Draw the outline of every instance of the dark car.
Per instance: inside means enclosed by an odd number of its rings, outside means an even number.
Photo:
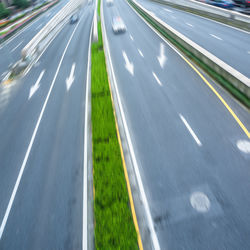
[[[250,0],[233,0],[235,3],[241,6],[248,7],[250,7]]]
[[[79,18],[78,14],[73,14],[70,18],[70,24],[72,24],[76,23],[79,19]]]
[[[228,9],[232,9],[234,6],[233,2],[229,0],[207,0],[206,3],[219,7]]]

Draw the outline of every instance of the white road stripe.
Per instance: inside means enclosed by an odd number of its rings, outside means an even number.
[[[130,38],[133,42],[134,40],[134,39],[132,35],[130,33]]]
[[[63,60],[66,52],[75,32],[80,22],[78,22],[65,48],[62,56],[58,66],[51,85],[47,96],[44,103],[40,114],[34,130],[27,150],[23,161],[20,170],[13,190],[6,210],[0,228],[0,240],[1,240],[5,227],[8,218],[15,198],[21,179],[32,148],[37,132],[47,104],[52,90],[54,85],[61,66]]]
[[[141,57],[145,57],[144,56],[140,49],[138,49],[138,51],[141,56]]]
[[[250,51],[246,52],[249,54],[250,54]]]
[[[209,35],[219,40],[223,40],[223,39],[213,34],[211,34]]]
[[[171,18],[176,19],[176,17],[172,15],[171,14]]]
[[[153,75],[159,85],[162,86],[162,84],[158,77],[157,76],[153,71],[152,73]]]
[[[185,24],[191,27],[193,27],[193,25],[189,23],[187,23]]]
[[[22,40],[18,45],[11,50],[11,52],[14,52],[23,42]]]
[[[196,142],[199,146],[202,146],[202,144],[192,129],[184,117],[180,114],[179,115],[180,117],[186,127]]]
[[[173,13],[173,11],[166,8],[164,8],[165,11],[171,13]]]

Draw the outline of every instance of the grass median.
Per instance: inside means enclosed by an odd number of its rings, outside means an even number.
[[[138,249],[137,236],[131,212],[128,193],[123,168],[123,164],[116,130],[116,126],[109,85],[104,54],[100,20],[98,23],[98,35],[99,41],[92,44],[91,53],[92,66],[91,67],[91,92],[92,114],[93,166],[94,192],[94,205],[95,227],[95,243],[96,249]],[[100,13],[100,0],[98,6],[98,13]]]

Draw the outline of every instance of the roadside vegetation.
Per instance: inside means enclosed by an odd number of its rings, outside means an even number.
[[[6,8],[5,7],[3,4],[3,3],[0,2],[0,19],[2,19],[8,17],[10,13],[10,11]]]
[[[116,129],[115,119],[113,110],[104,54],[100,20],[98,23],[98,35],[99,41],[92,44],[91,57],[92,62],[91,71],[92,128],[93,156],[94,202],[95,230],[95,245],[96,249],[138,249],[137,236],[132,217],[123,166]],[[98,6],[98,12],[100,17],[100,0]]]

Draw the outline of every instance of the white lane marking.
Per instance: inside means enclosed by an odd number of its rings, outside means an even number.
[[[140,49],[138,49],[138,51],[141,56],[141,57],[145,57],[144,56]]]
[[[11,52],[14,52],[23,42],[22,40],[18,45],[11,50]]]
[[[134,40],[134,39],[132,35],[130,33],[130,38],[133,42]]]
[[[202,192],[195,192],[191,194],[190,198],[190,202],[193,208],[199,212],[202,213],[208,212],[211,206],[210,201],[206,194],[205,194]]]
[[[38,25],[36,29],[34,30],[37,30],[44,24],[40,23],[42,24]]]
[[[162,86],[162,84],[158,77],[157,76],[153,71],[152,73],[153,75],[159,85]]]
[[[249,154],[250,154],[250,141],[244,140],[239,140],[238,142],[237,140],[237,145],[238,149],[244,153]]]
[[[171,13],[173,13],[173,11],[166,8],[164,8],[165,11]]]
[[[176,19],[176,17],[172,15],[171,16],[172,19]]]
[[[84,135],[84,153],[83,174],[83,214],[82,221],[83,225],[82,234],[82,250],[87,250],[88,248],[88,206],[88,194],[87,190],[88,184],[88,168],[88,161],[87,157],[88,151],[88,126],[89,118],[88,114],[89,110],[88,104],[89,104],[89,90],[91,82],[90,73],[91,75],[91,42],[93,27],[94,19],[94,15],[93,17],[92,24],[90,32],[89,40],[88,57],[87,71],[86,84],[86,90],[85,105],[85,114]],[[97,11],[97,0],[96,3],[95,11]]]
[[[2,78],[6,73],[7,75],[7,71],[6,71],[2,73],[1,76]]]
[[[138,164],[136,158],[131,139],[130,134],[126,120],[119,92],[117,85],[117,82],[112,63],[109,46],[108,39],[107,39],[105,23],[103,12],[103,1],[101,1],[101,18],[104,22],[103,29],[104,43],[107,47],[107,53],[108,61],[110,62],[110,66],[111,74],[113,79],[115,91],[117,96],[118,104],[120,109],[122,120],[124,126],[125,134],[127,139],[128,145],[132,160],[132,162],[135,172],[138,185],[140,191],[141,197],[142,202],[145,209],[148,224],[151,238],[152,239],[153,247],[156,250],[160,250],[160,247],[158,239],[155,230],[154,224],[147,199],[143,185],[140,173]]]
[[[68,92],[69,90],[72,85],[72,82],[73,84],[75,78],[74,73],[76,64],[74,63],[73,62],[71,69],[71,71],[69,77],[66,78],[66,87]]]
[[[49,98],[54,85],[61,66],[63,60],[66,52],[75,32],[77,28],[80,23],[80,21],[79,21],[72,33],[72,34],[66,46],[58,66],[51,85],[47,96],[44,103],[40,114],[34,130],[27,150],[23,161],[20,170],[13,190],[6,210],[0,228],[0,240],[1,240],[9,214],[11,210],[20,182],[30,154],[36,135],[47,104]]]
[[[122,51],[123,56],[125,61],[125,65],[126,69],[130,72],[131,75],[134,75],[134,66],[132,62],[130,62],[127,56],[125,51]]]
[[[160,64],[161,68],[163,68],[166,61],[166,57],[164,53],[164,45],[162,42],[160,45],[160,54],[157,58]]]
[[[250,54],[250,51],[246,52],[249,54]]]
[[[39,88],[40,86],[40,82],[45,72],[45,70],[43,70],[40,74],[35,84],[31,86],[28,99],[28,101]]]
[[[219,40],[223,40],[223,39],[213,34],[211,34],[209,35]]]
[[[193,25],[189,23],[186,22],[186,26],[187,25],[191,27],[193,27]]]
[[[180,117],[186,127],[196,142],[199,146],[202,146],[202,144],[192,129],[184,117],[180,114],[179,115]]]

